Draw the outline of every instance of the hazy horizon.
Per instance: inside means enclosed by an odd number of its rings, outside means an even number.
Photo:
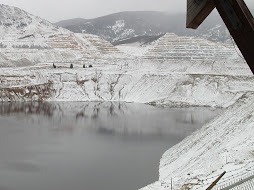
[[[130,0],[126,1],[122,0],[109,0],[105,1],[101,0],[74,0],[70,1],[66,0],[28,0],[0,0],[0,4],[3,4],[17,7],[22,9],[30,13],[52,22],[57,22],[63,20],[78,18],[89,19],[100,17],[120,12],[131,11],[152,11],[165,12],[171,14],[182,13],[186,13],[186,0],[158,0],[155,2],[151,0]],[[244,0],[249,7],[252,13],[254,12],[254,4],[253,0]]]

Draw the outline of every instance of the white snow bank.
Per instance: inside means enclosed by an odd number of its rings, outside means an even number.
[[[153,184],[141,189],[144,190],[167,190],[171,189],[171,177],[173,182],[173,189],[205,189],[224,171],[228,172],[226,174],[216,186],[219,190],[220,186],[236,181],[245,176],[253,175],[254,167],[254,93],[247,93],[239,98],[236,103],[200,129],[190,136],[164,153],[160,161],[159,174],[159,180]]]
[[[225,64],[225,69],[223,63],[185,62],[181,64],[177,62],[167,62],[163,63],[149,62],[120,62],[116,65],[106,64],[97,64],[92,68],[84,68],[79,64],[74,64],[74,69],[69,69],[69,63],[62,64],[56,63],[57,67],[55,70],[51,64],[42,64],[27,68],[10,68],[0,69],[0,101],[26,101],[35,100],[54,101],[119,101],[158,104],[167,104],[171,106],[180,106],[184,105],[193,106],[208,106],[227,107],[235,103],[236,100],[245,93],[254,90],[254,77],[249,75],[243,75],[244,71],[250,72],[248,68],[242,67],[234,67],[234,64]],[[37,92],[36,85],[43,86],[47,89],[46,95],[37,94],[17,93],[17,91],[21,91],[31,87]],[[221,68],[219,74],[213,74],[218,72],[218,64]],[[32,99],[33,94],[38,96]],[[203,68],[198,66],[204,64]]]

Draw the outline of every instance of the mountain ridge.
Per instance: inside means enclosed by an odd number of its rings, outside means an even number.
[[[230,39],[228,31],[218,13],[214,12],[207,19],[197,30],[187,29],[185,25],[186,15],[182,13],[174,14],[170,14],[165,12],[149,11],[127,11],[125,12],[120,12],[92,19],[77,19],[65,20],[55,23],[56,25],[60,26],[77,33],[89,33],[97,35],[110,42],[116,44],[121,41],[135,37],[142,36],[158,36],[162,34],[169,33],[174,33],[181,36],[190,36],[199,37],[213,41],[227,42]]]

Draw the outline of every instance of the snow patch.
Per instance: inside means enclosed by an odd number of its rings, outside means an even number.
[[[114,23],[116,24],[112,26],[112,29],[114,32],[116,34],[123,30],[123,29],[125,25],[125,21],[123,20],[118,20]]]

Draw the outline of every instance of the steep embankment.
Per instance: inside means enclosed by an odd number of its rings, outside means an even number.
[[[124,62],[118,65],[96,65],[92,68],[82,68],[78,65],[74,65],[74,69],[68,69],[69,65],[57,65],[57,69],[53,69],[51,65],[40,65],[32,67],[28,70],[25,68],[15,69],[7,69],[0,71],[1,81],[1,101],[29,101],[33,100],[40,101],[44,100],[57,101],[119,101],[136,102],[158,104],[167,104],[175,106],[187,105],[204,106],[218,106],[225,107],[232,104],[241,96],[245,93],[254,89],[253,82],[254,78],[250,75],[242,75],[251,71],[243,64],[240,71],[238,65],[220,62],[216,63],[212,62],[186,62],[181,65],[177,62],[169,64],[167,62],[163,63],[147,62]],[[226,72],[222,68],[223,63],[228,74],[222,74]],[[39,90],[44,86],[43,93]]]
[[[216,186],[217,187],[239,181],[241,179],[247,176],[253,175],[254,163],[254,112],[254,93],[247,93],[239,98],[236,104],[230,107],[216,118],[208,123],[199,130],[175,146],[170,149],[161,157],[159,173],[160,173],[159,181],[142,189],[143,190],[149,190],[153,189],[162,190],[171,189],[171,177],[173,181],[173,189],[205,189],[224,171],[228,172],[225,175]]]

